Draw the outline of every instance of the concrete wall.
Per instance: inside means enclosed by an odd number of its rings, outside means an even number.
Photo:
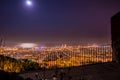
[[[118,13],[114,15],[111,19],[111,33],[112,43],[113,55],[112,53],[113,59],[113,61],[116,62],[120,63],[120,12],[118,12]]]

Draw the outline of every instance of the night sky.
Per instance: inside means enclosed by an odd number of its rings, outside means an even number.
[[[120,11],[120,0],[30,0],[32,1],[32,5],[27,5],[26,2],[28,0],[0,0],[0,34],[4,35],[7,44],[5,45],[12,45],[17,43],[21,43],[25,42],[34,43],[51,44],[68,43],[77,43],[93,41],[110,41],[111,37],[110,30],[110,18],[119,11]]]

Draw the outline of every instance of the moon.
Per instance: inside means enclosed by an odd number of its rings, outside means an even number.
[[[32,1],[28,0],[26,2],[27,5],[31,6],[32,5]]]

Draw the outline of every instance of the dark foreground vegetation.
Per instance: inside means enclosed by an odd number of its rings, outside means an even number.
[[[6,72],[17,72],[15,73],[22,72],[31,70],[35,70],[39,69],[39,64],[26,59],[20,60],[22,59],[16,59],[8,57],[1,55],[0,56],[0,70],[2,70]]]
[[[33,80],[31,78],[27,78],[25,79],[17,75],[19,74],[14,72],[14,73],[11,72],[7,72],[0,70],[0,80]]]

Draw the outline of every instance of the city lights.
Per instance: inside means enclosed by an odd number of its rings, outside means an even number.
[[[21,43],[19,46],[23,48],[32,48],[36,46],[36,44],[32,43]]]

